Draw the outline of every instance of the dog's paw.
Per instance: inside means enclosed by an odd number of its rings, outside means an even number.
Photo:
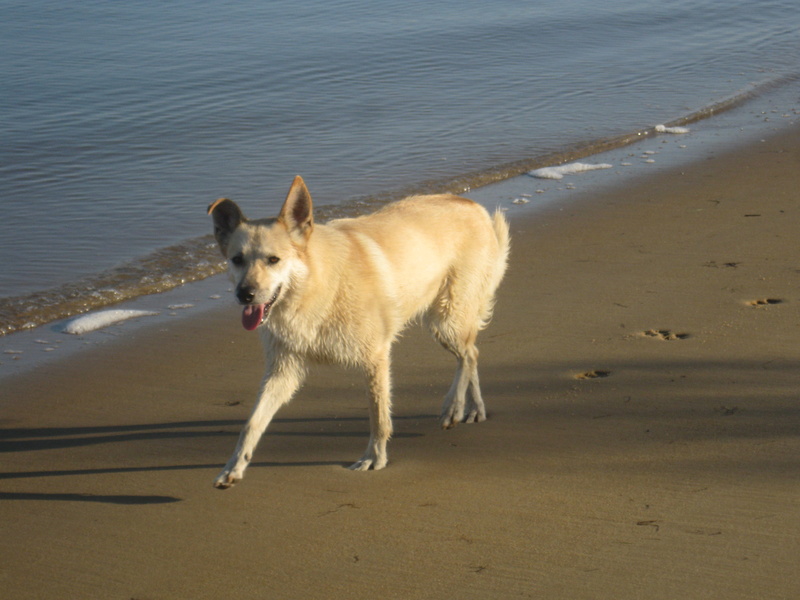
[[[464,421],[464,414],[463,407],[461,410],[457,410],[453,405],[448,410],[444,410],[440,418],[440,424],[443,429],[448,429],[456,427],[460,423]]]
[[[380,459],[376,459],[371,456],[365,456],[351,465],[349,469],[353,471],[357,471],[380,470],[386,467],[388,461],[386,458]]]
[[[451,418],[453,417],[445,416],[440,417],[440,424],[441,428],[445,430],[453,428],[459,423]]]
[[[372,467],[373,463],[372,459],[362,459],[350,465],[349,470],[356,471],[368,471]]]
[[[478,410],[479,409],[475,409],[470,411],[470,413],[465,417],[464,422],[467,423],[478,423],[482,422],[486,420],[486,415]]]
[[[214,481],[214,486],[218,489],[229,489],[241,480],[241,476],[236,476],[226,469],[220,473],[220,474]]]
[[[443,429],[450,429],[455,427],[460,423],[478,423],[486,420],[486,416],[485,412],[476,407],[471,407],[465,417],[463,410],[459,411],[452,408],[443,412],[440,418],[440,424]]]

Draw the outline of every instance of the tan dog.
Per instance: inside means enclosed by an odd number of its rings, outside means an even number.
[[[373,214],[359,218],[334,220],[324,225],[313,223],[311,196],[299,175],[294,181],[277,219],[247,220],[234,202],[221,198],[210,206],[216,240],[228,262],[238,301],[243,305],[242,325],[248,330],[260,330],[267,358],[266,373],[255,408],[242,431],[235,452],[214,483],[219,488],[229,488],[243,477],[257,443],[279,407],[289,401],[304,379],[306,359],[363,367],[368,379],[371,436],[364,456],[350,467],[355,470],[381,469],[387,465],[387,443],[392,433],[390,383],[390,346],[407,323],[420,316],[438,341],[459,359],[455,377],[442,408],[441,424],[446,429],[462,421],[477,422],[487,418],[478,380],[476,336],[491,318],[495,292],[505,272],[509,248],[509,227],[499,210],[492,218],[477,202],[451,195],[416,196],[391,204]]]

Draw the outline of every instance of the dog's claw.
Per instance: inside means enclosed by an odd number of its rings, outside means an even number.
[[[214,487],[218,489],[228,489],[232,487],[242,479],[235,477],[228,472],[222,472],[214,481]]]
[[[369,470],[372,465],[372,460],[359,460],[351,465],[348,470],[357,471],[365,471]]]
[[[388,461],[386,460],[375,459],[371,457],[365,457],[352,464],[349,468],[349,470],[356,471],[380,470],[386,467]]]
[[[465,416],[460,416],[447,412],[442,415],[440,421],[441,428],[445,430],[455,428],[460,423],[479,423],[486,420],[486,415],[476,409],[471,411]]]
[[[456,427],[463,419],[463,415],[457,415],[454,410],[446,410],[442,415],[440,419],[440,424],[442,428],[446,430]]]
[[[486,421],[486,416],[475,409],[474,411],[471,411],[464,421],[466,423],[478,423]]]

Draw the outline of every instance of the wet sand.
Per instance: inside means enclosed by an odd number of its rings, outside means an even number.
[[[258,338],[242,330],[235,306],[158,326],[4,381],[0,402],[0,523],[0,580],[5,598],[197,599],[202,598],[554,598],[558,599],[791,598],[800,595],[800,257],[800,128],[792,127],[765,140],[527,218],[512,214],[513,257],[492,324],[479,340],[488,422],[439,431],[436,413],[453,375],[453,360],[418,328],[411,328],[395,349],[395,431],[387,470],[354,474],[343,467],[361,456],[369,434],[363,384],[359,373],[316,366],[298,397],[277,415],[242,483],[225,492],[210,485],[232,450],[242,422],[251,408],[262,371]]]

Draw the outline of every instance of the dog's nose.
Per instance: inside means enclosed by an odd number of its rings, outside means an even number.
[[[252,287],[248,286],[242,286],[237,289],[236,296],[240,303],[245,304],[250,304],[254,301],[255,297],[255,291]]]

